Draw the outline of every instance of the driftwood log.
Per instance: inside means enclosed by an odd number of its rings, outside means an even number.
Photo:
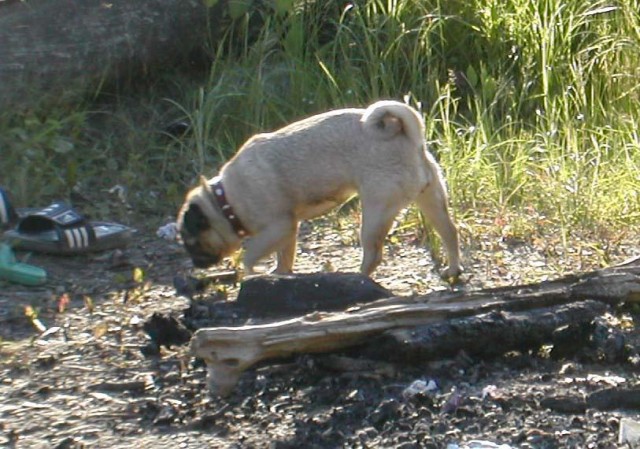
[[[546,344],[553,344],[551,356],[555,358],[567,358],[585,349],[595,328],[594,319],[604,314],[609,307],[605,303],[590,300],[555,306],[516,311],[507,311],[503,308],[486,313],[460,318],[448,319],[416,326],[391,329],[369,340],[357,350],[358,354],[366,358],[379,359],[390,362],[406,364],[414,364],[422,360],[432,360],[453,357],[462,351],[470,356],[478,358],[490,358],[502,355],[510,351],[526,352],[530,350],[536,350]],[[622,348],[615,353],[620,358]],[[594,344],[603,345],[600,341]]]
[[[568,320],[575,315],[571,310],[580,310],[581,316],[589,318],[603,310],[602,306],[594,305],[593,301],[603,304],[615,304],[625,301],[640,301],[640,258],[614,267],[536,284],[471,291],[455,291],[435,292],[420,296],[386,298],[340,312],[318,312],[292,319],[267,324],[236,327],[204,328],[196,331],[191,341],[191,351],[194,356],[204,359],[207,365],[209,388],[224,396],[232,391],[243,371],[260,361],[288,356],[297,353],[313,353],[337,350],[361,344],[387,331],[395,332],[396,336],[429,324],[484,314],[511,313],[521,319],[527,310],[538,310],[536,314],[544,320],[549,310],[541,312],[537,309],[558,307],[583,302],[563,311]],[[564,322],[559,319],[548,331]],[[493,340],[492,345],[502,344]],[[511,349],[504,344],[505,351]],[[536,313],[530,314],[535,320]],[[499,314],[503,321],[506,317]]]

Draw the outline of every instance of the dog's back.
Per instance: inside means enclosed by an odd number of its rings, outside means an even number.
[[[422,153],[424,149],[424,126],[423,119],[415,109],[396,101],[379,101],[364,109],[351,108],[335,110],[312,116],[290,124],[274,132],[258,134],[250,138],[241,148],[233,159],[245,159],[263,169],[269,169],[262,164],[279,166],[275,168],[281,175],[296,169],[297,164],[303,165],[302,169],[307,171],[309,163],[319,164],[319,171],[323,168],[326,160],[328,169],[334,171],[350,167],[354,162],[361,163],[372,157],[383,157],[385,153],[403,151],[408,148],[411,153]],[[391,158],[399,155],[387,154]],[[409,139],[410,145],[403,139]],[[399,139],[396,145],[392,142]]]
[[[247,141],[232,160],[222,169],[222,175],[232,172],[234,187],[271,202],[273,198],[286,198],[295,209],[313,207],[301,215],[307,217],[315,215],[339,204],[363,189],[363,184],[388,184],[411,190],[417,188],[415,184],[425,184],[430,176],[425,169],[424,139],[423,135],[424,125],[419,113],[405,104],[394,101],[380,101],[364,109],[340,109],[313,116],[286,126],[274,132],[256,135]]]

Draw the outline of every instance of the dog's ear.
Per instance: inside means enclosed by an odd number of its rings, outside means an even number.
[[[190,204],[189,209],[185,212],[183,220],[184,227],[188,234],[194,236],[210,227],[209,221],[202,211],[200,207],[196,204]]]

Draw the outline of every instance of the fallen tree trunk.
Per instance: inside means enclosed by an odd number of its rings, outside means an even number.
[[[470,356],[486,358],[498,356],[510,351],[525,351],[539,348],[545,344],[552,343],[557,354],[556,345],[559,341],[555,336],[556,330],[565,327],[571,327],[573,334],[571,341],[561,342],[564,348],[571,345],[575,346],[574,352],[582,348],[587,341],[592,329],[590,325],[595,318],[605,313],[608,308],[607,304],[597,301],[580,301],[564,305],[512,312],[503,310],[462,318],[441,321],[433,324],[391,329],[362,346],[360,353],[365,357],[400,363],[414,363],[419,360],[432,360],[453,357],[462,350]],[[569,348],[559,351],[569,353]]]
[[[298,318],[268,324],[238,327],[203,328],[196,332],[191,341],[192,354],[205,360],[208,368],[208,380],[210,388],[223,395],[231,392],[243,370],[262,360],[285,357],[292,354],[331,351],[360,344],[386,331],[404,329],[406,333],[419,326],[475,315],[502,312],[521,312],[519,320],[527,310],[556,307],[582,301],[595,300],[609,305],[625,301],[636,301],[640,299],[640,258],[620,266],[532,285],[507,287],[469,292],[436,292],[423,296],[386,298],[344,312],[326,313],[315,312]],[[483,345],[509,348],[500,333],[492,334],[493,340],[484,339]],[[582,305],[581,317],[591,319],[594,313],[602,313],[603,306]],[[569,321],[577,316],[570,310],[562,315]],[[561,319],[540,335],[547,335],[551,328],[564,324]],[[542,321],[546,321],[549,316],[539,312]]]

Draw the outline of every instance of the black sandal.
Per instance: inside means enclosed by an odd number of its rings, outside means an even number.
[[[15,228],[5,232],[4,236],[12,245],[15,249],[66,255],[77,254],[112,249],[126,246],[131,238],[132,229],[124,225],[109,222],[89,221],[83,216],[64,202],[56,202],[43,209],[34,209],[19,219]]]
[[[8,192],[1,187],[0,188],[0,229],[7,227],[9,227],[15,223],[18,218],[18,215],[11,203]]]

